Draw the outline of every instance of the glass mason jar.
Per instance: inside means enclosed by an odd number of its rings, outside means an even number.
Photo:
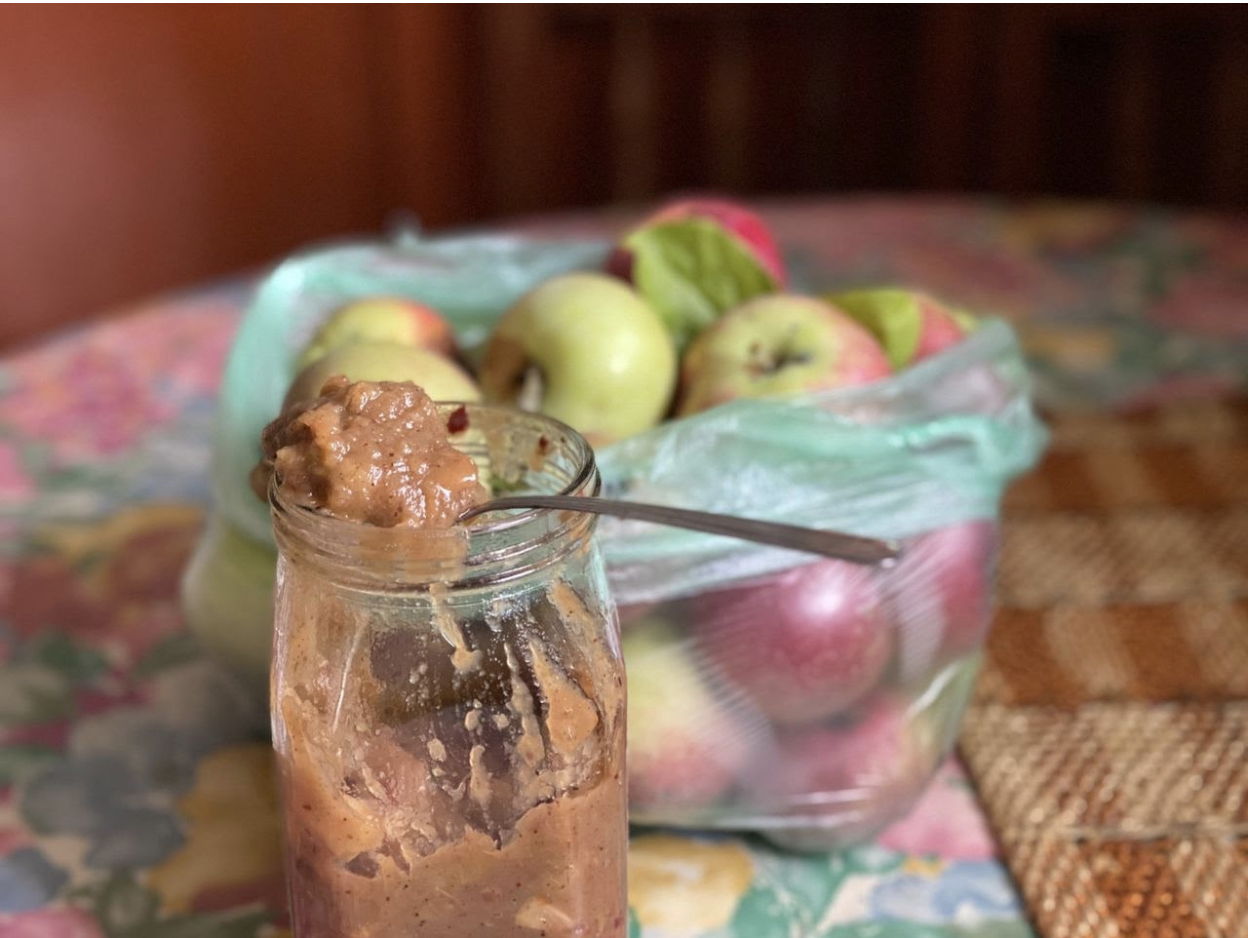
[[[591,514],[537,510],[487,516],[493,520],[447,530],[383,528],[344,521],[284,502],[275,488],[270,499],[279,555],[271,693],[273,733],[280,771],[291,912],[296,936],[623,936],[626,931],[625,685],[615,617]],[[594,495],[600,485],[591,450],[577,433],[548,418],[470,404],[452,442],[477,460],[483,482],[495,490]]]

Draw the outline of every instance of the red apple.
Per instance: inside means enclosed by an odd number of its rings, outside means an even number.
[[[950,525],[916,537],[904,546],[901,559],[888,575],[889,615],[896,621],[903,679],[915,678],[925,672],[933,662],[971,651],[982,642],[991,622],[993,573],[997,546],[997,526],[991,521],[972,521]]]
[[[868,383],[888,376],[892,372],[886,357],[874,336],[839,310],[822,300],[790,294],[773,294],[751,300],[729,311],[696,338],[682,360],[682,390],[677,413],[685,416],[738,398],[759,398],[812,392]]]
[[[652,214],[638,227],[642,228],[692,218],[701,218],[717,223],[749,250],[779,288],[783,288],[788,281],[781,252],[768,226],[757,214],[729,200],[713,198],[678,200]],[[627,281],[632,281],[633,254],[622,242],[610,254],[606,263],[607,272]]]
[[[777,722],[798,723],[818,720],[848,708],[875,687],[887,665],[894,645],[871,568],[829,559],[792,569],[773,577],[706,594],[695,600],[693,629],[699,643],[726,678],[745,691],[763,712]]]
[[[921,792],[939,755],[925,714],[893,697],[881,696],[870,701],[859,721],[846,727],[816,728],[792,733],[779,740],[772,756],[746,779],[746,792],[758,811],[793,820],[793,825],[766,831],[770,839],[790,849],[825,850],[863,840],[896,819]]]
[[[739,719],[715,691],[706,669],[687,639],[661,619],[651,619],[633,623],[621,640],[626,664],[629,702],[627,715],[629,798],[634,816],[653,822],[672,818],[672,813],[706,806],[722,795],[732,784],[753,748],[752,731],[761,720]]]
[[[877,288],[835,294],[826,298],[870,330],[884,348],[894,369],[898,370],[931,356],[961,341],[976,325],[974,318],[965,313],[953,309],[925,294],[898,288]]]
[[[307,344],[296,365],[298,371],[333,350],[361,342],[383,342],[428,349],[452,357],[456,350],[451,326],[439,312],[428,306],[404,297],[378,296],[354,300],[335,310]]]

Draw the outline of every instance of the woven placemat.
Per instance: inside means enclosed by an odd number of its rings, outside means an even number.
[[[1248,935],[1248,400],[1166,406],[1130,416],[1068,415],[1052,418],[1053,447],[1037,472],[1017,485],[1008,497],[999,583],[1000,612],[990,640],[985,666],[960,745],[1038,931],[1047,938],[1155,936],[1159,938],[1240,938]]]

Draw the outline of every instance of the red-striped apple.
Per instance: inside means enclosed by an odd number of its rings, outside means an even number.
[[[775,752],[746,779],[746,789],[758,810],[794,820],[792,826],[767,831],[770,839],[792,850],[825,850],[860,841],[894,820],[922,791],[939,754],[927,716],[895,698],[883,695],[870,701],[859,719],[850,725],[791,732],[777,742]]]
[[[871,332],[883,347],[893,368],[898,370],[931,356],[961,341],[977,325],[973,316],[945,305],[923,293],[897,288],[877,288],[852,291],[830,295],[827,299],[846,312]]]
[[[772,235],[757,214],[725,200],[705,199],[679,201],[650,216],[621,240],[606,262],[607,271],[631,283],[659,314],[679,350],[684,348],[694,337],[727,310],[751,298],[784,289],[787,281],[782,259]]]
[[[814,298],[790,294],[774,294],[753,299],[731,310],[697,337],[682,360],[682,387],[678,413],[685,416],[738,398],[758,398],[799,394],[867,383],[887,377],[892,372],[887,359],[874,336],[833,305]]]
[[[719,198],[691,198],[677,201],[663,207],[651,215],[636,228],[634,232],[658,225],[692,219],[703,219],[719,226],[751,253],[774,281],[777,288],[783,288],[787,282],[787,274],[781,251],[769,227],[758,214],[730,200]],[[627,244],[628,236],[609,255],[606,266],[607,272],[626,280],[632,280],[634,257]]]
[[[904,545],[901,558],[888,575],[890,616],[896,623],[902,679],[912,679],[926,672],[933,664],[966,653],[981,644],[990,625],[994,563],[997,545],[997,527],[991,521],[971,521],[949,525],[911,539]]]
[[[451,326],[439,312],[426,305],[404,297],[376,296],[354,300],[335,310],[317,331],[304,349],[296,365],[299,371],[332,350],[361,342],[384,342],[429,349],[450,357],[456,352]]]
[[[703,594],[693,601],[693,632],[700,647],[725,677],[742,690],[774,721],[788,723],[812,722],[846,710],[877,686],[889,661],[894,644],[872,568],[828,559],[797,567],[774,576]]]

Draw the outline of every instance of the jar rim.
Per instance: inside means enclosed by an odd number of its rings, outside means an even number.
[[[411,568],[431,576],[470,569],[505,566],[566,540],[578,541],[595,528],[596,517],[589,513],[541,508],[512,509],[478,515],[466,524],[429,528],[401,525],[387,527],[336,517],[319,509],[289,501],[281,495],[276,474],[269,480],[268,499],[279,548],[287,532],[297,537],[301,550],[343,572],[356,552],[371,551],[393,562],[401,559],[400,551],[406,545]],[[467,429],[450,434],[451,441],[483,422],[523,421],[543,439],[552,439],[569,446],[569,462],[576,468],[558,488],[541,494],[597,496],[602,488],[592,447],[578,431],[556,418],[500,405],[469,402],[436,402],[439,413],[445,418],[462,407],[468,409]]]

